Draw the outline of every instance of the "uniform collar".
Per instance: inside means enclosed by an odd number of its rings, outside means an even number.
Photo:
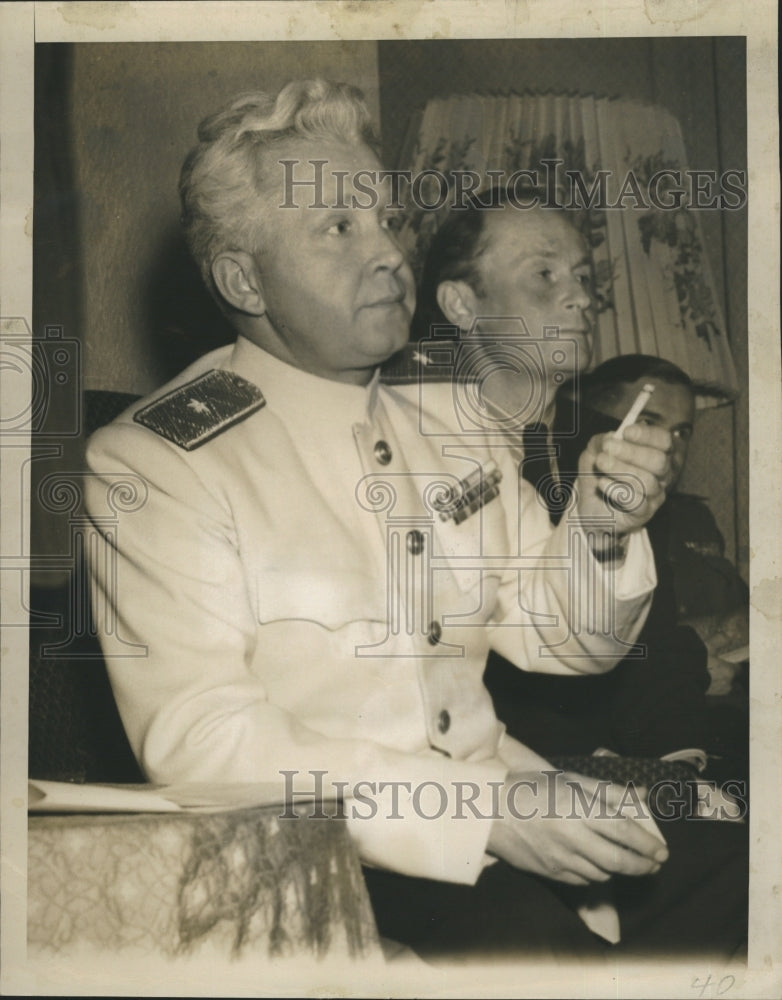
[[[357,386],[328,379],[306,372],[278,359],[244,337],[238,336],[230,357],[229,367],[238,374],[252,382],[261,389],[268,406],[287,420],[296,421],[302,419],[347,425],[371,421],[377,401],[379,380],[379,370],[367,386]]]

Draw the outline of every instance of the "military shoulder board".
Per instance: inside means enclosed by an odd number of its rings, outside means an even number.
[[[251,415],[265,405],[265,400],[259,388],[235,373],[216,368],[167,393],[136,412],[133,419],[187,451],[195,449]]]
[[[459,354],[462,345],[458,339],[451,338],[441,340],[411,341],[381,366],[381,381],[388,385],[401,385],[424,382],[449,382],[453,380]]]
[[[499,484],[502,479],[502,473],[493,461],[489,461],[484,470],[476,470],[449,490],[446,495],[435,504],[438,509],[440,519],[444,521],[451,519],[458,525],[486,504],[499,495]]]

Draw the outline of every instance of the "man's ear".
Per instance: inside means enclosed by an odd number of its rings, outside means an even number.
[[[222,297],[234,308],[249,315],[260,316],[267,312],[260,275],[254,257],[247,252],[231,250],[219,254],[212,263],[212,277]]]
[[[460,280],[445,280],[438,285],[436,298],[441,311],[449,322],[457,326],[464,331],[470,331],[477,314],[477,297],[473,289],[467,282]]]

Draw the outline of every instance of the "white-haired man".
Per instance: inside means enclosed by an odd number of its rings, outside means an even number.
[[[412,277],[396,239],[396,209],[376,156],[366,108],[353,88],[316,81],[290,84],[276,96],[246,94],[204,123],[180,178],[184,227],[202,274],[238,333],[236,344],[209,354],[92,438],[90,511],[99,530],[106,489],[119,473],[141,476],[147,494],[142,510],[122,516],[116,530],[117,581],[99,553],[92,563],[96,599],[114,604],[124,638],[147,647],[146,658],[114,656],[104,641],[111,681],[133,750],[151,781],[278,782],[291,793],[312,792],[318,771],[324,793],[346,796],[348,820],[366,864],[478,895],[492,869],[490,899],[500,886],[517,902],[491,935],[499,950],[547,947],[592,952],[601,946],[552,889],[554,881],[574,885],[658,871],[668,852],[648,823],[616,814],[620,793],[608,790],[609,815],[573,817],[572,791],[548,778],[546,762],[503,734],[480,678],[490,644],[524,668],[577,673],[608,670],[639,631],[656,577],[642,526],[663,499],[669,437],[661,428],[637,428],[625,442],[592,442],[583,469],[594,473],[594,490],[582,490],[578,517],[553,532],[531,491],[522,493],[524,546],[514,534],[519,488],[479,437],[455,442],[450,422],[438,423],[436,396],[420,410],[418,393],[381,384],[377,366],[405,344],[414,300]],[[603,492],[614,476],[630,473],[644,484],[645,495],[634,511],[612,513],[629,543],[619,557],[587,525],[606,516]],[[453,942],[455,949],[471,948],[470,932]]]

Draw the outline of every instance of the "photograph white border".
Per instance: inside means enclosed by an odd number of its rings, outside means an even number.
[[[782,646],[782,404],[779,326],[779,191],[776,3],[766,0],[743,6],[721,0],[633,0],[594,4],[569,0],[383,0],[280,2],[199,3],[196,14],[192,3],[1,3],[0,11],[0,317],[21,317],[32,327],[33,85],[33,42],[193,41],[439,38],[590,37],[746,35],[748,78],[749,285],[751,628],[752,659],[751,698],[752,761],[750,944],[748,965],[728,995],[745,998],[782,996],[782,853],[779,848],[782,777],[779,650]],[[55,980],[26,962],[26,827],[27,635],[19,628],[5,630],[2,639],[2,907],[2,992],[29,995],[271,995],[699,997],[692,980],[712,974],[713,984],[702,996],[717,996],[716,971],[675,962],[616,967],[608,977],[604,969],[550,968],[528,963],[422,976],[420,971],[322,965],[305,971],[300,964],[232,973],[229,968],[122,967],[110,962],[103,969],[73,961]],[[25,448],[2,449],[2,553],[26,553],[28,540],[19,538],[19,476]],[[18,378],[4,381],[3,406],[11,413],[25,410]]]

